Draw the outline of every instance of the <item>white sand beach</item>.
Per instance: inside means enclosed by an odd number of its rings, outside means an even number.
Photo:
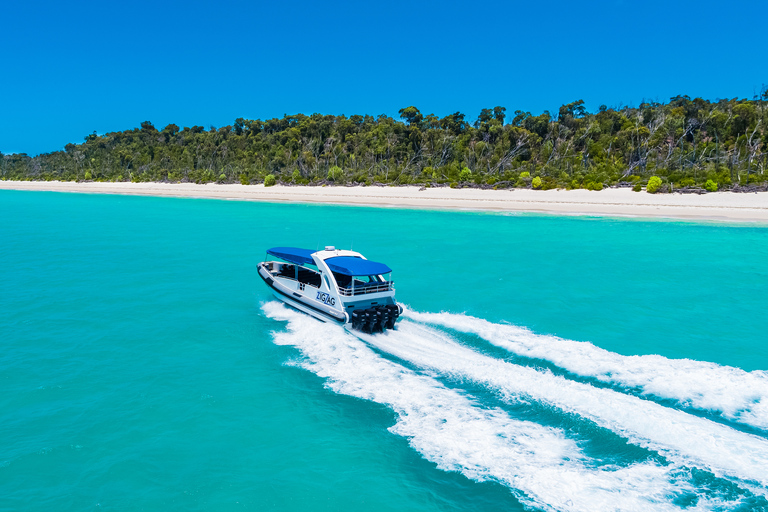
[[[0,189],[177,197],[274,202],[318,203],[428,209],[481,210],[515,212],[530,212],[571,215],[623,216],[758,222],[768,222],[768,193],[741,193],[719,192],[700,195],[692,194],[650,194],[623,188],[598,191],[576,190],[492,190],[377,186],[367,187],[330,187],[242,185],[238,184],[148,183],[0,181]]]

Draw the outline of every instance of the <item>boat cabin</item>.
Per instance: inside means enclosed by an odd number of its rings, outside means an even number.
[[[322,251],[315,252],[304,249],[284,247],[268,249],[267,253],[286,262],[271,261],[267,262],[269,271],[277,277],[296,281],[303,291],[308,285],[318,289],[325,288],[336,291],[341,297],[351,297],[375,293],[394,291],[394,284],[391,278],[391,269],[385,264],[367,260],[358,253],[350,251],[342,251],[329,247]],[[323,273],[318,266],[320,262],[320,268],[327,267],[329,272]],[[322,285],[325,276],[326,286]],[[314,260],[316,254],[319,261]],[[328,278],[329,273],[332,279]]]

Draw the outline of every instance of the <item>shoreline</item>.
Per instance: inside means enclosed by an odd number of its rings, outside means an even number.
[[[346,187],[275,186],[228,184],[93,182],[0,181],[0,190],[40,191],[194,198],[285,203],[305,203],[422,209],[542,213],[560,215],[653,218],[768,223],[768,193],[744,193],[718,192],[701,195],[691,194],[649,194],[645,192],[635,192],[627,188],[597,191],[579,190],[540,190],[520,189],[498,190],[436,188],[421,189],[415,186],[395,187],[364,186]]]

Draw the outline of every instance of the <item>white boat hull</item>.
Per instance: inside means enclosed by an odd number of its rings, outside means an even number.
[[[272,291],[275,298],[283,302],[292,307],[326,323],[331,323],[339,325],[342,325],[347,323],[334,318],[311,309],[304,304],[298,301],[285,296],[273,289]]]

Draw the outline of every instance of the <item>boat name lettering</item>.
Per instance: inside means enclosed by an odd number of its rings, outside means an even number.
[[[317,300],[319,300],[324,303],[333,306],[335,306],[335,298],[330,297],[330,295],[326,293],[322,292],[317,292]]]

